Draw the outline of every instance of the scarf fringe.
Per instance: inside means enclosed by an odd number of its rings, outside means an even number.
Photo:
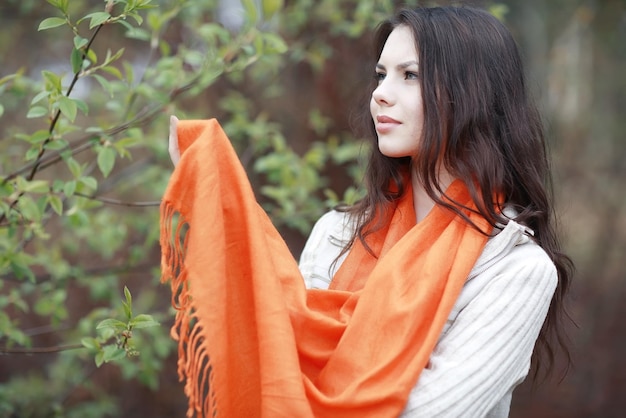
[[[161,248],[161,283],[170,282],[172,293],[171,305],[176,309],[175,321],[170,331],[171,337],[178,342],[178,360],[177,365],[179,381],[185,381],[184,391],[189,400],[189,405],[186,416],[192,418],[197,414],[197,418],[212,417],[217,414],[217,402],[213,382],[214,378],[212,362],[208,352],[208,345],[203,336],[203,328],[195,313],[187,279],[187,271],[184,264],[185,254],[188,242],[188,224],[179,212],[168,202],[163,201],[160,208],[161,218],[160,242]]]

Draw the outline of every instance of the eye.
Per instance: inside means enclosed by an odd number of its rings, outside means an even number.
[[[383,81],[385,79],[386,75],[384,72],[376,71],[374,76],[375,80],[379,83]]]
[[[418,78],[418,74],[415,72],[410,71],[406,71],[404,75],[405,75],[405,80],[417,80]]]

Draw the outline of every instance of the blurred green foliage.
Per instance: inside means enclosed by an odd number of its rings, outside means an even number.
[[[171,170],[166,148],[168,114],[189,118],[206,118],[218,113],[253,181],[259,184],[260,198],[276,223],[305,233],[325,208],[343,199],[337,191],[325,190],[327,181],[322,172],[327,164],[348,165],[354,177],[361,174],[354,164],[361,150],[352,138],[326,137],[328,120],[316,108],[310,111],[310,127],[320,138],[302,156],[290,148],[280,125],[236,87],[253,85],[261,97],[278,97],[280,86],[267,83],[290,62],[302,61],[317,71],[331,52],[323,42],[287,45],[283,34],[293,35],[312,18],[337,29],[332,33],[358,35],[378,19],[363,11],[351,18],[352,7],[337,7],[328,15],[328,5],[302,0],[285,5],[280,0],[244,1],[241,26],[228,29],[219,22],[216,1],[188,1],[114,0],[97,3],[51,0],[43,12],[30,3],[14,4],[20,14],[40,13],[39,36],[52,36],[66,56],[63,70],[43,68],[37,75],[25,66],[0,78],[0,216],[0,350],[3,356],[59,351],[44,369],[10,377],[0,387],[0,415],[27,417],[60,416],[102,417],[119,415],[119,407],[112,397],[89,380],[95,369],[110,361],[125,377],[157,390],[163,363],[174,347],[166,326],[156,326],[171,321],[172,312],[157,301],[159,270],[154,256],[158,246],[158,202]],[[184,102],[201,95],[219,81],[234,87],[204,109],[187,109]],[[54,345],[38,346],[38,332],[31,323],[43,324]],[[132,49],[147,59],[143,67],[126,54]],[[359,195],[353,187],[346,191],[346,200],[353,201]],[[78,401],[71,394],[79,388],[83,394]],[[379,13],[393,6],[387,1]],[[134,300],[128,288],[136,287]]]

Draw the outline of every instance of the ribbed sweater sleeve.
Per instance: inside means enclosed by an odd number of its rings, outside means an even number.
[[[411,392],[403,417],[507,417],[512,391],[527,375],[535,342],[545,318],[556,284],[556,271],[554,265],[541,248],[530,241],[516,247],[498,262],[468,282],[464,291],[472,296],[462,295],[450,319],[450,326],[442,336],[431,356],[429,365],[422,373],[417,384]]]
[[[497,236],[489,241],[461,293],[427,365],[410,395],[402,418],[435,417],[508,417],[512,391],[528,374],[534,345],[544,320],[557,283],[556,269],[546,253],[523,233],[524,227],[512,222]],[[301,255],[300,267],[308,287],[327,288],[332,276],[331,267],[349,233],[345,215],[331,211],[318,221]],[[340,265],[341,259],[334,268]]]

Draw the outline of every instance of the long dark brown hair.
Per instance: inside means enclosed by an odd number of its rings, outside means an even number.
[[[419,77],[424,108],[424,124],[418,152],[413,158],[392,158],[384,156],[378,149],[377,137],[371,117],[367,115],[367,136],[371,138],[372,146],[365,177],[366,197],[352,206],[343,208],[356,219],[356,231],[345,251],[357,239],[366,244],[366,236],[382,226],[373,223],[377,214],[386,212],[405,191],[406,169],[415,170],[428,195],[436,202],[464,217],[461,206],[442,201],[437,175],[442,164],[452,176],[463,180],[468,187],[477,209],[495,227],[509,221],[493,201],[494,193],[504,198],[504,205],[513,207],[517,211],[516,221],[532,229],[535,241],[545,250],[556,266],[558,274],[558,285],[539,336],[533,358],[535,376],[540,368],[552,369],[557,347],[563,348],[569,366],[570,358],[561,324],[565,312],[563,304],[571,279],[573,267],[571,260],[562,252],[556,229],[551,174],[541,118],[527,91],[523,67],[517,45],[508,29],[488,12],[470,7],[435,7],[401,11],[380,25],[375,36],[375,59],[379,58],[389,34],[399,25],[405,25],[412,31],[419,60]]]

